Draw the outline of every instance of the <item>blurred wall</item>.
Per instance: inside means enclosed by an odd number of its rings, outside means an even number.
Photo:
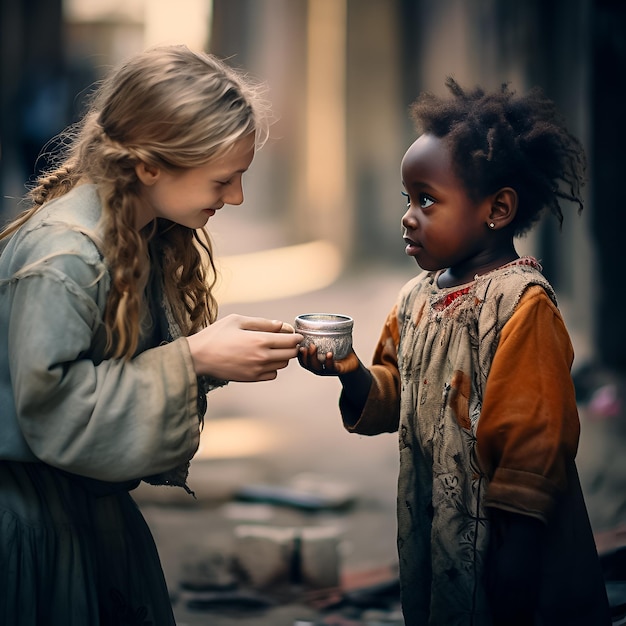
[[[626,3],[622,0],[596,0],[591,22],[593,47],[593,78],[590,90],[591,108],[590,149],[593,163],[591,186],[592,209],[591,214],[592,235],[597,255],[596,285],[592,308],[596,322],[594,337],[600,363],[611,370],[626,374],[626,327],[623,310],[625,279],[622,271],[621,256],[626,228],[626,212],[621,194],[621,181],[626,171],[626,120],[624,114],[626,103]]]
[[[269,147],[272,157],[263,156],[266,186],[258,185],[252,195],[261,209],[289,225],[291,237],[299,241],[321,238],[331,240],[349,260],[369,259],[396,263],[406,261],[398,237],[403,204],[400,189],[399,165],[406,141],[402,134],[405,112],[401,97],[401,70],[398,43],[399,5],[392,1],[369,0],[214,0],[214,16],[210,47],[212,51],[266,79],[271,87],[270,96],[277,118],[273,131],[274,140]],[[260,178],[259,164],[255,163],[254,181]]]
[[[67,101],[63,94],[66,78],[63,51],[61,10],[62,0],[0,0],[0,198],[7,196],[20,196],[23,191],[23,177],[31,172],[37,155],[50,136],[62,128],[67,118]],[[0,218],[6,205],[4,201],[0,207]]]

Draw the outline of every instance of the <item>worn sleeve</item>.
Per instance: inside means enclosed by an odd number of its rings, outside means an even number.
[[[90,357],[93,337],[102,320],[95,302],[99,281],[97,270],[77,257],[60,257],[30,270],[13,279],[11,287],[13,302],[9,316],[9,364],[17,419],[24,437],[33,454],[43,462],[70,472],[105,481],[125,481],[167,470],[191,458],[198,447],[199,433],[196,380],[187,343],[184,338],[143,352],[131,360],[105,360],[97,363]]]
[[[503,328],[487,381],[477,435],[477,450],[481,465],[491,480],[484,500],[486,505],[534,517],[547,521],[558,494],[567,489],[566,467],[573,461],[577,449],[580,427],[570,369],[573,361],[573,349],[561,315],[542,288],[533,286],[525,293],[511,318]]]
[[[400,393],[400,378],[398,368],[397,354],[399,339],[399,330],[397,312],[397,305],[388,315],[375,350],[370,369],[372,380],[370,391],[364,408],[360,416],[353,415],[348,404],[342,395],[340,399],[340,408],[346,429],[352,432],[367,435],[374,435],[386,432],[393,432],[398,429],[399,419]]]

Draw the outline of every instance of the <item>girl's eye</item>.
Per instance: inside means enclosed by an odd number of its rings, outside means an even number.
[[[418,199],[419,197],[419,206],[423,209],[429,208],[431,206],[435,203],[435,200],[429,196],[423,193],[420,193]],[[407,200],[407,207],[410,207],[411,202],[410,199],[409,194],[403,191],[402,194]]]
[[[419,197],[420,203],[421,208],[427,208],[433,205],[435,201],[430,197],[427,195],[422,193]]]

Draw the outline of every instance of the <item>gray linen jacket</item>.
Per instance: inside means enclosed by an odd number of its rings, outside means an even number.
[[[105,335],[102,319],[111,279],[98,247],[101,206],[95,185],[82,185],[44,206],[9,240],[0,257],[0,460],[31,462],[40,461],[69,472],[102,481],[121,482],[161,473],[187,463],[199,445],[198,385],[186,339],[180,338],[159,346],[153,330],[146,332],[137,355],[129,361],[104,359]]]

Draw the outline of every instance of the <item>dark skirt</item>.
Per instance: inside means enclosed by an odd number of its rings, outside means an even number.
[[[0,465],[0,623],[15,626],[118,626],[126,625],[171,626],[175,624],[167,588],[154,540],[137,506],[128,493],[138,483],[111,484],[73,476],[40,463],[19,463],[2,461]]]

